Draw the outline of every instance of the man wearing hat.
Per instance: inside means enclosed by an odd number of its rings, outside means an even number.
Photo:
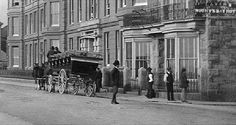
[[[148,77],[148,82],[147,89],[148,89],[146,97],[148,98],[152,98],[156,96],[155,95],[153,88],[152,88],[154,80],[154,76],[152,72],[151,73],[152,68],[148,67],[147,69]]]
[[[119,67],[119,61],[117,60],[115,60],[113,64],[114,66],[114,67],[111,72],[111,80],[113,87],[113,97],[111,103],[112,104],[119,104],[116,100],[116,96],[118,92],[119,83],[120,79],[120,75],[118,67]]]
[[[171,69],[171,67],[169,67],[168,66],[167,71],[164,76],[164,82],[166,83],[167,89],[167,99],[170,101],[174,101],[173,86],[174,79]]]

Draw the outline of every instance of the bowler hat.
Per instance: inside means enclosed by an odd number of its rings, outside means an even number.
[[[113,64],[114,65],[116,66],[119,65],[119,61],[117,60],[115,60]]]
[[[148,66],[147,71],[151,71],[153,69],[149,67]]]

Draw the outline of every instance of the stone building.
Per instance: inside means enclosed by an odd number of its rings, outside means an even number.
[[[75,50],[97,52],[104,55],[104,59],[102,65],[106,65],[111,63],[116,59],[122,60],[122,36],[119,24],[120,22],[117,16],[118,10],[127,5],[125,0],[48,0],[9,0],[8,9],[8,14],[9,32],[8,41],[9,69],[22,69],[31,70],[34,63],[42,63],[47,61],[46,55],[51,45],[52,46],[57,46],[62,51]]]
[[[61,51],[73,50],[99,52],[103,55],[103,65],[111,64],[116,59],[120,60],[122,66],[127,67],[131,70],[131,79],[136,79],[138,73],[138,69],[142,67],[152,67],[155,77],[155,89],[159,92],[164,91],[165,87],[163,80],[163,76],[167,67],[172,67],[175,77],[175,91],[179,91],[178,83],[180,71],[184,67],[187,69],[189,82],[189,91],[193,93],[195,99],[210,100],[214,100],[235,101],[236,81],[235,77],[236,73],[236,60],[235,37],[236,25],[235,12],[236,6],[234,0],[210,0],[206,1],[198,0],[9,0],[8,16],[9,28],[8,46],[9,64],[8,68],[13,69],[32,69],[33,63],[37,62],[40,63],[47,61],[46,54],[51,46],[58,46]]]
[[[7,34],[7,29],[8,27],[6,26],[2,28],[2,24],[0,21],[0,69],[5,69],[7,65],[7,59],[6,52],[6,48]]]
[[[189,87],[190,96],[196,95],[190,98],[205,100],[213,100],[236,101],[235,95],[236,85],[236,60],[235,56],[236,52],[236,3],[232,0],[210,0],[206,1],[192,0],[181,1],[181,0],[172,1],[158,0],[149,1],[149,6],[144,6],[128,14],[124,15],[124,25],[122,29],[124,38],[124,61],[129,68],[132,69],[132,77],[136,78],[138,69],[140,66],[145,67],[151,66],[155,75],[155,87],[158,91],[160,96],[163,94],[159,91],[165,90],[165,85],[163,82],[163,76],[167,67],[171,67],[175,77],[175,91],[180,91],[178,84],[180,73],[182,68],[186,68],[189,82],[190,80]]]

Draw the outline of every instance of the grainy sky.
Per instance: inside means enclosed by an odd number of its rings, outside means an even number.
[[[7,6],[8,0],[0,0],[0,22],[4,23],[2,27],[7,25]]]

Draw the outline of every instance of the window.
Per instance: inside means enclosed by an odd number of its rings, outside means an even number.
[[[44,56],[43,51],[44,53],[44,47],[43,42],[40,42],[40,63],[43,63],[44,61]]]
[[[42,8],[40,11],[40,30],[41,32],[44,26],[44,10]]]
[[[31,34],[33,30],[32,29],[33,25],[32,27],[33,21],[33,17],[32,13],[30,13],[30,17],[29,26],[30,24],[29,29],[29,33]]]
[[[105,9],[104,16],[110,15],[110,4],[109,0],[105,0]]]
[[[12,0],[12,6],[19,6],[20,2],[20,0]]]
[[[130,70],[131,68],[132,74],[132,78],[136,78],[138,75],[138,69],[140,69],[142,67],[146,68],[151,65],[150,64],[151,51],[150,53],[151,47],[151,42],[147,41],[143,42],[140,42],[140,40],[133,42],[132,42],[129,40],[125,42],[125,53],[126,51],[125,57],[125,61],[126,65]]]
[[[110,64],[110,56],[109,43],[109,32],[105,32],[104,35],[104,43],[105,57],[105,62],[106,64]]]
[[[82,0],[78,0],[78,8],[77,6],[78,10],[77,15],[78,13],[77,17],[77,21],[80,22],[82,21]]]
[[[52,46],[60,48],[60,41],[56,39],[54,39],[50,41],[50,46]]]
[[[24,26],[25,24],[24,33],[25,35],[28,34],[28,15],[25,15],[25,21],[24,19],[25,23]]]
[[[115,58],[118,59],[118,49],[119,35],[119,30],[116,30],[115,35]]]
[[[89,5],[90,3],[89,7],[90,5],[89,10],[89,14],[90,12],[89,18],[91,19],[96,18],[96,0],[89,0]]]
[[[13,17],[12,20],[12,35],[15,36],[19,36],[19,17]]]
[[[37,14],[36,10],[33,14],[33,33],[36,33],[37,29]]]
[[[147,0],[133,0],[133,6],[138,6],[147,5]]]
[[[127,5],[126,1],[128,0],[118,0],[118,8],[126,7]]]
[[[166,64],[167,62],[166,67],[171,67],[173,72],[176,72],[174,71],[175,69],[175,48],[176,50],[175,45],[175,39],[173,38],[170,38],[166,39],[166,44],[167,48],[166,53]]]
[[[19,47],[17,46],[13,46],[12,49],[13,58],[12,62],[12,66],[15,67],[19,67],[20,55],[19,57],[20,52],[19,51]]]
[[[93,51],[95,52],[99,52],[99,48],[100,50],[99,46],[99,42],[97,38],[93,39],[95,40],[93,43],[93,49],[94,47]]]
[[[43,49],[44,47],[43,51],[44,49],[43,53],[44,57],[43,55],[44,61],[45,62],[47,62],[47,57],[46,59],[47,55],[46,56],[47,52],[47,48],[46,50],[47,43],[47,40],[44,40],[44,42],[43,46],[44,44]]]
[[[28,4],[28,0],[25,0],[24,5],[27,5]]]
[[[77,37],[77,50],[80,50],[80,39],[81,38]]]
[[[135,75],[137,78],[138,74],[138,69],[142,67],[147,68],[150,64],[150,53],[151,47],[150,42],[137,42],[135,46],[136,46],[135,49],[136,49],[135,54]]]
[[[83,51],[98,52],[99,52],[99,43],[96,38],[85,38],[81,39],[77,38],[77,49]]]
[[[59,2],[51,2],[50,9],[50,14],[51,26],[59,26]]]
[[[32,67],[33,66],[32,63],[33,62],[32,59],[32,53],[33,51],[32,44],[30,44],[29,53],[29,66]]]
[[[197,48],[198,48],[197,46],[197,42],[196,38],[192,37],[187,37],[185,38],[180,38],[179,45],[179,51],[180,55],[179,62],[179,69],[181,70],[182,68],[186,68],[188,77],[188,79],[197,79],[197,66],[198,62],[197,62],[198,60],[197,55],[198,57],[197,51],[198,53]]]
[[[166,62],[166,67],[171,67],[173,72],[175,75],[175,79],[178,80],[179,80],[180,73],[182,68],[186,68],[187,72],[187,75],[188,79],[197,79],[197,75],[198,69],[197,71],[198,61],[198,46],[197,37],[195,36],[187,36],[189,37],[184,37],[176,38],[179,40],[175,41],[177,39],[171,38],[167,38],[165,42],[166,42],[166,57],[165,64]]]
[[[44,5],[44,12],[43,16],[44,16],[43,21],[43,25],[45,28],[46,24],[46,15],[47,17],[46,12],[46,2]]]
[[[73,50],[73,38],[69,38],[69,50]]]
[[[73,24],[74,22],[74,0],[69,0],[69,24]]]
[[[125,47],[126,51],[126,66],[130,69],[132,70],[133,69],[132,66],[132,42],[126,42],[125,46],[126,44],[126,49]]]
[[[39,55],[38,43],[35,43],[36,42],[38,41],[34,41],[34,53],[35,62],[38,63],[39,63],[38,59]]]
[[[25,58],[24,63],[25,61],[25,67],[28,67],[28,45],[26,44],[24,49],[25,51],[24,52]]]

